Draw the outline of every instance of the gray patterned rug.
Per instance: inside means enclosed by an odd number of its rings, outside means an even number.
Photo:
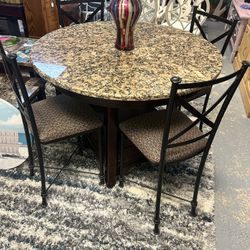
[[[134,166],[128,178],[134,182],[127,181],[123,189],[116,186],[111,189],[99,185],[98,176],[93,174],[86,174],[87,170],[96,174],[98,163],[92,150],[86,149],[83,154],[74,156],[67,170],[62,173],[49,192],[48,205],[46,209],[41,207],[39,172],[36,166],[36,176],[30,179],[27,163],[17,168],[8,171],[0,170],[0,249],[215,249],[214,200],[214,165],[210,154],[201,183],[198,208],[198,216],[194,218],[189,215],[190,207],[188,203],[163,195],[162,203],[161,224],[161,232],[159,236],[153,235],[153,220],[155,197],[155,192],[132,182],[142,183],[154,187],[157,179],[157,166],[153,166],[147,163]],[[168,168],[164,179],[164,191],[187,198],[191,198],[195,176],[197,169],[198,157],[196,158]],[[56,171],[68,158],[67,154],[75,147],[71,140],[44,147],[45,163],[49,183]],[[1,92],[1,98],[12,95]],[[0,88],[2,88],[1,79],[0,80]]]

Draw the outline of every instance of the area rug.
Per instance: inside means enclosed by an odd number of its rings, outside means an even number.
[[[155,192],[142,186],[147,185],[152,187],[156,186],[158,167],[147,163],[135,165],[127,178],[124,189],[117,185],[112,189],[99,185],[98,175],[98,162],[93,151],[87,147],[82,154],[75,155],[67,169],[61,174],[59,178],[49,191],[47,208],[41,208],[40,185],[39,173],[36,160],[36,172],[34,177],[30,178],[27,161],[16,169],[0,171],[0,249],[215,249],[214,200],[214,164],[210,153],[202,179],[198,202],[198,216],[190,217],[190,204],[166,195],[162,197],[160,234],[157,236],[153,234],[153,220],[155,205]],[[198,157],[180,164],[171,166],[165,170],[164,185],[164,191],[186,198],[191,199],[199,158]],[[75,146],[74,141],[65,141],[44,147],[45,163],[47,175],[47,182],[50,183],[58,168],[63,165]]]

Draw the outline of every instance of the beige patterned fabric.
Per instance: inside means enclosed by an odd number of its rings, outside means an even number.
[[[37,78],[33,77],[35,78],[30,78],[26,81],[25,82],[26,89],[29,97],[32,99],[32,97],[34,97],[39,91],[41,87],[41,83],[42,84],[40,81],[42,80],[39,78]]]
[[[135,118],[132,118],[120,124],[120,128],[122,131],[129,139],[144,155],[147,159],[154,163],[159,163],[163,133],[166,111],[162,110],[148,113]],[[166,156],[166,161],[169,163],[183,160],[191,157],[201,152],[204,148],[206,144],[207,139],[203,139],[194,143],[183,146],[172,148],[168,148]],[[184,114],[180,111],[176,111],[173,116],[171,124],[170,134],[170,138],[177,134],[193,122]],[[173,143],[182,142],[196,137],[202,135],[202,132],[196,127],[194,127],[179,138]]]
[[[87,132],[101,127],[102,123],[91,109],[90,107],[83,103],[75,100],[72,98],[61,94],[57,96],[53,97],[37,102],[33,103],[32,106],[37,126],[39,135],[41,142],[45,143],[51,141],[81,133]]]

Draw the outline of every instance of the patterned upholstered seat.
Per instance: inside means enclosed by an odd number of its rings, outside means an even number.
[[[54,97],[43,100],[32,104],[33,111],[35,118],[37,126],[39,137],[42,143],[46,143],[52,141],[79,134],[100,128],[102,127],[102,123],[89,106],[81,102],[77,101],[70,97],[63,95],[59,95]]]
[[[135,118],[132,118],[120,124],[120,128],[124,134],[128,137],[130,141],[134,143],[137,148],[142,152],[147,159],[154,163],[159,163],[160,159],[160,155],[161,149],[166,112],[165,110],[160,110],[145,114]],[[182,146],[167,149],[166,160],[168,163],[173,162],[180,161],[191,157],[199,153],[205,148],[206,144],[206,139],[202,139],[193,143]],[[171,123],[170,138],[177,134],[192,123],[192,122],[185,114],[177,110],[173,115],[173,119]],[[189,140],[198,136],[202,135],[202,132],[195,126],[175,141],[173,143],[181,142]]]

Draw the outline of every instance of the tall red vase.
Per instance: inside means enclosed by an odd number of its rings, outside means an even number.
[[[142,11],[142,5],[140,1],[141,0],[112,0],[108,9],[112,15],[116,24],[117,30],[117,36],[116,40],[115,47],[120,50],[124,50],[128,51],[134,49],[134,43],[133,34],[135,26],[139,18]]]

